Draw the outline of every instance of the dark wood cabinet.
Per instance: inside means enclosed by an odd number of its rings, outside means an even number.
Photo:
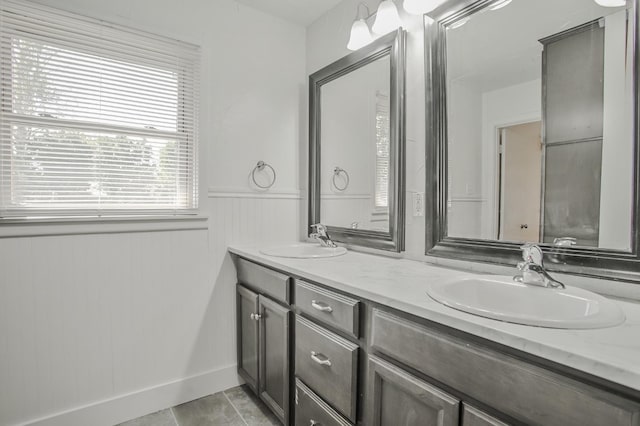
[[[555,425],[566,426],[605,425],[640,426],[640,404],[602,389],[530,363],[520,358],[490,348],[482,343],[443,332],[425,324],[378,309],[373,309],[370,317],[371,333],[370,346],[376,352],[384,355],[463,395],[465,399],[474,400],[524,424],[546,426]]]
[[[295,426],[308,426],[312,425],[325,426],[351,426],[351,424],[333,409],[321,398],[317,395],[300,380],[296,378],[295,401],[296,405],[295,412]]]
[[[259,352],[259,332],[258,321],[255,320],[255,315],[259,313],[258,298],[258,294],[242,286],[237,286],[237,331],[238,371],[240,375],[254,392],[258,393],[258,374]]]
[[[476,408],[467,404],[463,404],[463,408],[461,426],[509,426],[508,424],[503,422],[488,414],[483,411]]]
[[[284,423],[288,425],[290,401],[289,394],[290,387],[289,350],[290,340],[289,336],[291,311],[271,300],[261,295],[259,299],[259,310],[260,314],[259,323],[259,340],[260,354],[258,390],[261,398]]]
[[[369,412],[367,425],[375,426],[457,426],[459,422],[459,413],[460,401],[432,385],[371,354],[368,361],[369,376],[367,394]]]
[[[278,303],[239,284],[237,288],[238,371],[241,376],[284,424],[289,424],[290,410],[290,330],[291,312],[289,308]]]
[[[296,316],[295,328],[296,346],[295,355],[296,359],[295,372],[297,376],[320,396],[348,419],[355,423],[357,418],[358,349],[357,345],[300,316]]]
[[[640,398],[635,394],[621,394],[617,387],[558,366],[534,359],[528,354],[500,346],[491,341],[463,333],[455,329],[329,288],[297,279],[242,259],[238,264],[237,308],[238,318],[238,372],[285,425],[388,426],[507,426],[511,424],[550,426],[590,425],[640,426]]]

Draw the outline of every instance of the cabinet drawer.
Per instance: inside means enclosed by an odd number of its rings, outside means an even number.
[[[307,315],[317,319],[344,331],[357,339],[359,336],[359,302],[355,299],[347,297],[300,280],[295,280],[295,301],[296,307]]]
[[[372,312],[371,349],[386,354],[434,379],[451,387],[513,418],[532,425],[560,425],[564,426],[603,425],[639,425],[640,405],[602,390],[524,362],[515,358],[451,336],[446,335],[375,308]]]
[[[295,413],[295,426],[302,426],[316,425],[326,426],[351,426],[351,424],[331,408],[298,379],[296,379],[295,402],[296,406]]]
[[[355,423],[356,413],[357,385],[357,370],[358,346],[299,316],[296,316],[296,335],[295,367],[296,375],[321,397],[350,420]]]
[[[290,303],[290,277],[243,259],[239,258],[236,263],[238,281],[243,284],[248,286],[275,299],[286,303]]]

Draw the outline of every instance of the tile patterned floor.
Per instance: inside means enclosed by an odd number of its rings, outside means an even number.
[[[233,388],[148,415],[123,423],[117,426],[278,426],[282,424],[266,407],[245,385]]]

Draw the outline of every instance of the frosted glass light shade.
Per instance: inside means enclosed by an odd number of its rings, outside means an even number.
[[[502,0],[498,1],[489,7],[490,10],[497,10],[502,8],[508,5],[513,0]]]
[[[368,26],[364,19],[359,19],[354,21],[352,25],[349,42],[348,41],[347,48],[350,50],[356,50],[372,42],[373,38]]]
[[[606,7],[618,7],[625,6],[626,4],[626,0],[595,0],[595,2],[601,6]]]
[[[383,0],[378,7],[375,21],[372,27],[373,32],[380,35],[383,35],[395,30],[401,26],[401,21],[396,7],[392,0]]]
[[[459,28],[466,24],[470,19],[470,17],[466,17],[457,21],[450,25],[449,25],[448,29],[454,29]]]
[[[446,0],[404,0],[403,7],[407,13],[418,15],[422,15],[429,12],[433,10]]]

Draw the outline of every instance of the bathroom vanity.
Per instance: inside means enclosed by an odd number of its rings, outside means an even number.
[[[451,309],[430,299],[426,289],[442,281],[472,274],[411,261],[351,252],[339,257],[320,259],[288,259],[263,255],[255,248],[231,247],[238,273],[238,372],[286,425],[508,425],[526,424],[549,425],[640,425],[640,305],[620,301],[627,319],[621,326],[592,330],[561,330],[525,326],[488,319]]]

